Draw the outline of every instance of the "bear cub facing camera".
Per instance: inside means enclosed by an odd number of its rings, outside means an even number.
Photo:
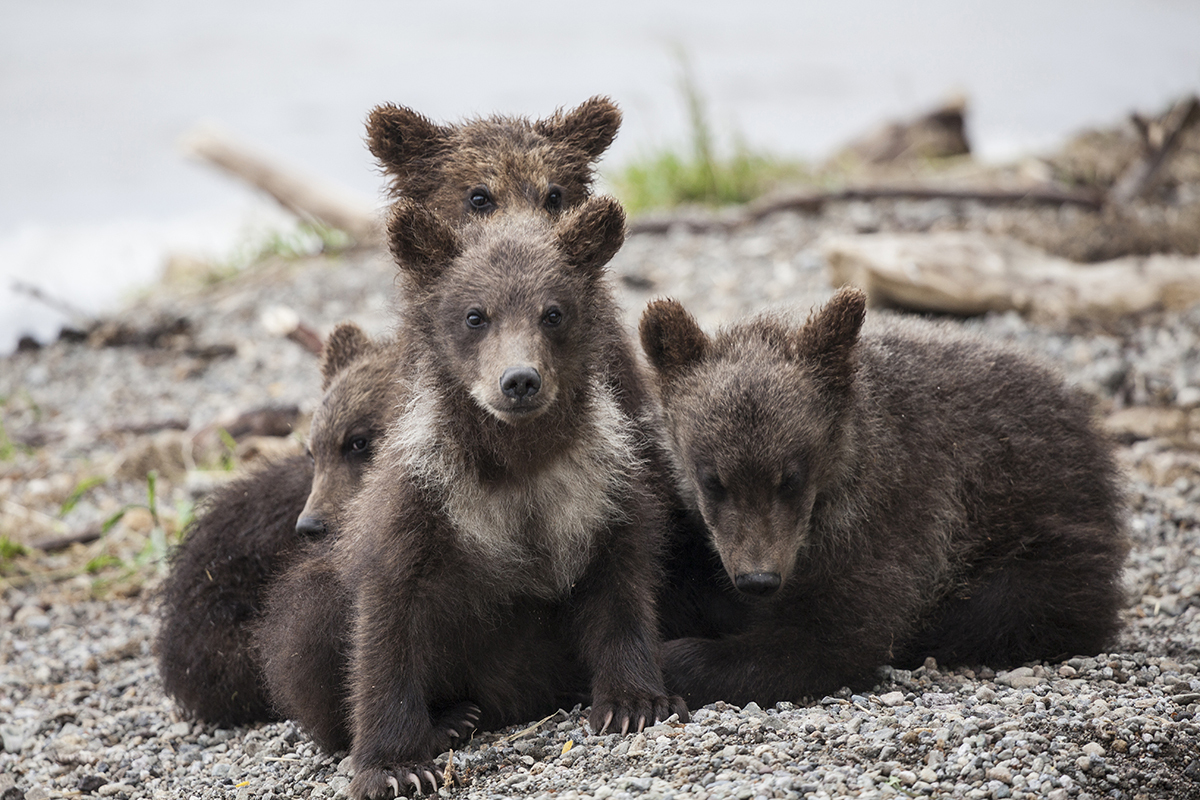
[[[666,685],[693,706],[715,701],[772,703],[825,693],[867,680],[881,664],[918,664],[929,655],[941,663],[1006,665],[1103,651],[1119,628],[1120,572],[1127,550],[1117,472],[1109,446],[1093,425],[1090,405],[1052,372],[1012,350],[945,327],[910,320],[871,325],[862,333],[866,298],[857,290],[843,289],[801,327],[764,315],[709,337],[677,302],[652,302],[640,320],[641,341],[656,376],[683,490],[698,508],[727,577],[713,592],[739,598],[736,618],[719,637],[683,637],[664,644]]]
[[[614,200],[593,197],[551,223],[538,214],[509,214],[456,231],[421,205],[400,200],[393,210],[388,231],[404,282],[399,383],[409,402],[393,424],[328,556],[343,586],[349,588],[353,626],[346,709],[355,768],[350,794],[356,798],[390,796],[407,785],[437,785],[431,761],[480,715],[481,727],[527,720],[562,680],[538,665],[560,661],[580,664],[592,699],[591,726],[625,731],[687,711],[662,685],[655,611],[656,567],[667,507],[652,471],[654,438],[648,412],[631,399],[647,396],[603,270],[624,239],[624,214]],[[301,725],[329,696],[314,682],[306,702],[296,707]],[[297,593],[294,617],[308,620],[303,593]]]

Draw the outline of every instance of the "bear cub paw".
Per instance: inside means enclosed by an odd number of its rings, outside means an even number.
[[[438,752],[443,752],[449,749],[460,746],[476,729],[481,715],[481,709],[473,703],[465,701],[456,705],[448,710],[438,718],[433,727],[432,735],[436,743],[435,748]]]
[[[387,799],[414,794],[435,794],[440,786],[435,765],[429,764],[423,765],[399,766],[389,768],[373,767],[357,770],[348,790],[348,794],[356,800],[376,800]]]
[[[651,697],[626,697],[594,701],[588,720],[592,731],[597,735],[602,735],[619,730],[622,735],[631,731],[640,732],[648,725],[653,725],[667,719],[673,714],[677,714],[680,720],[686,722],[689,718],[687,706],[681,697],[659,695]]]

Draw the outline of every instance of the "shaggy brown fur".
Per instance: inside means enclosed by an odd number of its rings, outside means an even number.
[[[595,96],[571,111],[561,111],[541,121],[501,115],[469,120],[457,125],[438,125],[408,108],[387,104],[372,110],[367,123],[368,146],[392,181],[392,195],[419,201],[443,220],[455,224],[499,210],[541,208],[554,215],[580,203],[590,195],[593,164],[612,143],[621,122],[621,113],[609,99]]]
[[[362,453],[383,417],[371,421],[364,418],[329,423],[330,437],[313,437],[313,456],[329,467],[316,473],[321,485],[311,486],[314,474],[307,456],[283,460],[221,488],[210,497],[175,559],[163,596],[163,621],[158,638],[159,662],[165,686],[184,708],[204,719],[227,725],[274,718],[249,646],[248,624],[260,617],[266,581],[293,558],[306,539],[336,530],[343,505],[361,478]],[[620,124],[620,111],[606,98],[592,98],[576,109],[537,121],[498,116],[441,127],[405,107],[381,106],[371,113],[367,139],[398,195],[425,199],[456,226],[513,207],[542,209],[551,216],[588,198],[592,165],[610,144]],[[325,353],[325,387],[368,344],[361,334],[344,327],[333,333],[336,343]],[[338,391],[354,395],[350,380],[342,380]],[[363,388],[375,403],[379,386]],[[361,431],[339,427],[363,423]],[[285,629],[272,633],[286,638]],[[319,418],[313,430],[323,430]]]
[[[646,467],[652,436],[636,399],[646,397],[602,269],[623,240],[623,213],[614,201],[593,198],[551,227],[534,215],[508,216],[455,233],[429,211],[413,203],[398,202],[389,228],[406,283],[402,382],[411,399],[347,513],[345,534],[331,546],[342,585],[352,587],[354,642],[349,681],[356,798],[390,796],[396,787],[436,782],[429,761],[452,743],[465,702],[481,708],[481,728],[523,721],[554,707],[560,694],[589,688],[561,664],[578,663],[590,677],[593,727],[636,727],[687,709],[664,691],[657,663],[654,605],[657,549],[666,510]],[[306,728],[339,711],[325,688],[339,680],[337,673],[299,688],[294,714]],[[290,607],[303,609],[307,594],[297,591]],[[427,242],[448,242],[447,250],[429,249]]]
[[[305,541],[337,531],[341,509],[352,495],[394,409],[392,388],[397,350],[391,343],[372,343],[358,327],[345,323],[334,330],[324,349],[322,367],[324,397],[311,425],[310,455],[279,460],[217,488],[207,499],[176,553],[161,595],[161,623],[156,642],[160,674],[166,691],[186,710],[205,720],[224,726],[274,718],[250,643],[250,627],[262,612],[266,585],[293,561]]]
[[[772,317],[759,317],[709,338],[677,302],[660,301],[650,304],[640,323],[643,347],[656,370],[682,484],[699,508],[728,578],[711,581],[707,598],[722,597],[723,614],[708,634],[666,642],[664,672],[668,686],[694,705],[715,701],[771,703],[824,693],[867,678],[883,663],[913,664],[930,655],[940,662],[1003,665],[1102,651],[1118,629],[1120,570],[1127,550],[1117,474],[1109,446],[1093,426],[1089,403],[1064,387],[1061,378],[1013,351],[951,329],[913,321],[883,324],[859,337],[865,298],[858,290],[843,290],[799,329]]]

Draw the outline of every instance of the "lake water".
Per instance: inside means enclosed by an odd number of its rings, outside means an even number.
[[[220,257],[282,218],[267,201],[209,168],[183,159],[176,141],[197,123],[209,120],[296,168],[376,199],[381,181],[361,140],[366,110],[384,100],[407,104],[440,121],[499,111],[540,116],[598,93],[612,96],[626,112],[623,128],[605,163],[616,166],[640,152],[682,141],[686,130],[678,53],[686,54],[718,135],[784,154],[817,159],[885,118],[909,116],[959,91],[969,97],[971,138],[982,157],[999,158],[1052,147],[1077,129],[1118,119],[1131,110],[1157,111],[1176,96],[1200,89],[1200,3],[1184,0],[970,3],[953,0],[901,3],[873,0],[824,3],[781,1],[722,3],[613,0],[603,4],[544,2],[428,4],[357,0],[339,3],[216,0],[188,5],[130,0],[91,3],[45,0],[38,3],[5,2],[0,33],[0,353],[11,349],[21,332],[52,339],[65,317],[10,286],[21,280],[89,313],[104,309],[157,275],[167,251]]]

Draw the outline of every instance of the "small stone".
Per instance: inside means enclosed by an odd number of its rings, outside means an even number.
[[[1081,771],[1087,771],[1091,765],[1091,758],[1085,755],[1077,758],[1075,762],[1077,767]]]
[[[893,776],[897,778],[905,785],[910,786],[916,783],[917,779],[917,775],[913,771],[907,770],[902,770],[893,772]]]
[[[1104,755],[1105,751],[1104,747],[1100,744],[1096,742],[1090,742],[1082,746],[1082,750],[1086,755],[1099,757]]]
[[[1021,667],[1010,671],[999,673],[996,677],[996,682],[1015,688],[1029,688],[1038,685],[1042,683],[1042,679],[1034,675],[1032,668],[1026,667]]]
[[[108,783],[107,779],[100,775],[94,774],[82,776],[77,784],[77,790],[83,793],[91,793],[95,792]]]
[[[1176,392],[1175,404],[1180,407],[1185,408],[1190,408],[1200,406],[1200,387],[1186,386]]]
[[[1012,780],[1012,775],[1011,770],[1004,766],[995,766],[986,771],[986,777],[990,780],[1000,781],[1005,784],[1011,784]]]
[[[928,766],[923,768],[918,774],[919,779],[929,784],[933,784],[937,782],[937,774],[935,770]]]
[[[981,686],[976,691],[975,696],[980,702],[989,703],[996,698],[996,692],[987,686]]]
[[[185,721],[181,721],[173,724],[168,728],[165,734],[165,738],[181,738],[188,735],[191,729],[191,724]]]
[[[1078,673],[1076,669],[1067,664],[1063,664],[1058,670],[1059,675],[1065,678],[1071,678],[1077,675]]]
[[[892,691],[878,697],[879,702],[884,705],[890,707],[895,707],[904,704],[904,694],[899,691]]]

